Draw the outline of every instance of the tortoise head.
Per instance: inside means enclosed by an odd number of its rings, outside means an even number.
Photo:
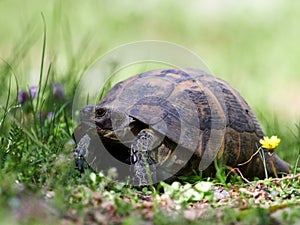
[[[99,136],[114,140],[126,140],[126,142],[131,140],[134,138],[132,134],[131,129],[135,120],[124,112],[117,109],[104,107],[98,105],[94,106],[88,105],[81,109],[80,114],[80,118],[81,122],[91,127],[95,127]]]

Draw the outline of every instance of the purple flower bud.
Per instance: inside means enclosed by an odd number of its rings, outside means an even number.
[[[23,103],[27,101],[29,98],[28,92],[24,92],[23,90],[19,90],[18,93],[18,101],[19,103]]]
[[[62,87],[61,84],[58,83],[54,83],[52,86],[53,93],[53,97],[56,99],[61,100],[64,98],[64,92]]]
[[[52,119],[54,117],[54,113],[53,112],[49,112],[47,115],[47,119]]]
[[[29,90],[29,92],[31,96],[32,100],[33,99],[36,97],[38,90],[39,89],[35,86],[31,86]]]

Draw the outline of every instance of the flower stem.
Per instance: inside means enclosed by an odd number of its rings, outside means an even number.
[[[264,166],[265,178],[268,179],[268,173],[266,165],[266,161],[264,152],[263,148],[260,148],[261,151],[259,151],[260,155],[262,159],[263,165]]]
[[[278,178],[277,172],[275,167],[274,164],[274,158],[272,153],[268,153],[270,154],[270,158],[272,158],[270,160],[272,168],[273,171],[276,178]]]

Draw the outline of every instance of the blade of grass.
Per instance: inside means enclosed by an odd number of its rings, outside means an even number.
[[[43,13],[41,13],[42,21],[43,19],[44,29],[43,43],[42,48],[42,54],[40,67],[39,82],[38,87],[39,89],[39,91],[42,86],[43,71],[44,67],[45,58],[46,42],[46,31],[47,33],[46,27],[46,23],[45,18]],[[41,93],[42,92],[38,91],[37,96],[36,111],[39,111],[41,95]]]
[[[44,145],[41,141],[40,142],[36,136],[32,136],[36,133],[31,132],[28,130],[27,129],[27,128],[23,126],[21,122],[17,120],[14,116],[8,114],[9,117],[17,126],[22,127],[24,133],[36,144],[40,147],[45,148],[43,149],[49,150],[48,146]]]
[[[17,78],[14,71],[12,67],[7,61],[2,58],[1,59],[8,67],[11,72],[11,75],[9,77],[9,82],[8,89],[7,93],[6,102],[3,108],[1,105],[1,109],[2,107],[4,111],[3,117],[1,118],[0,125],[0,130],[2,130],[4,122],[6,118],[7,114],[10,110],[9,104],[11,95],[12,77],[13,76],[15,80],[17,90],[19,89],[18,82]],[[16,100],[17,102],[17,99]]]
[[[299,165],[300,155],[300,125],[295,124],[297,130],[297,134],[296,134],[290,129],[289,129],[291,133],[294,137],[296,140],[295,146],[296,145],[298,149],[298,153],[295,163],[294,167],[294,171],[293,174],[296,175],[297,171],[298,163]]]
[[[294,175],[298,174],[297,173],[297,170],[300,158],[300,125],[297,125],[296,123],[296,127],[298,131],[298,135],[292,134],[296,137],[298,144],[298,155],[295,163],[294,170]]]

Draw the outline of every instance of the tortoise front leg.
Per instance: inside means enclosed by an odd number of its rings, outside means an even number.
[[[152,129],[142,129],[135,138],[131,146],[130,155],[131,153],[131,165],[132,181],[135,186],[146,186],[157,183],[156,176],[156,168],[155,161],[151,158],[150,153],[154,147],[157,147],[158,141],[159,139]]]
[[[75,161],[76,166],[79,171],[82,172],[84,171],[85,163],[85,157],[88,153],[88,149],[90,144],[91,139],[89,135],[87,134],[85,134],[79,141],[74,151]]]

